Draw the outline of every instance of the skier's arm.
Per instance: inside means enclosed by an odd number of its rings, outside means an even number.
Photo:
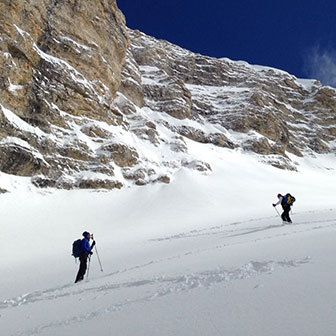
[[[281,198],[283,197],[279,198],[278,202],[273,204],[274,207],[280,204],[281,204],[283,198]]]

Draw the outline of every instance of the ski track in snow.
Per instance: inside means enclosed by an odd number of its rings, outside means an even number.
[[[336,226],[336,218],[315,220],[299,222],[289,225],[273,225],[267,224],[270,220],[274,221],[274,216],[238,222],[234,222],[203,229],[195,230],[171,236],[152,239],[148,242],[158,244],[177,239],[192,239],[198,237],[216,235],[223,235],[223,239],[228,238],[227,242],[206,248],[189,251],[175,255],[150,261],[145,263],[113,272],[91,281],[98,282],[105,279],[105,284],[93,286],[86,282],[76,286],[72,283],[57,287],[25,294],[12,298],[0,301],[0,311],[4,312],[8,309],[19,309],[23,305],[33,305],[42,302],[53,301],[62,303],[63,298],[70,297],[74,300],[80,300],[81,296],[92,296],[96,299],[101,296],[110,295],[113,299],[118,290],[144,288],[140,297],[134,298],[131,294],[125,298],[87,313],[80,313],[73,316],[47,323],[12,334],[18,336],[39,334],[51,328],[66,326],[93,319],[110,314],[132,304],[150,301],[160,297],[192,290],[196,288],[208,288],[216,284],[255,277],[265,274],[270,274],[280,268],[288,268],[297,267],[310,262],[310,257],[306,256],[298,259],[276,261],[272,260],[264,261],[251,261],[235,269],[227,269],[221,266],[211,270],[194,273],[170,276],[166,275],[154,276],[130,281],[112,282],[114,276],[132,271],[197,253],[203,253],[229,246],[252,242],[316,230],[324,229]],[[242,241],[229,241],[234,237],[241,237],[249,239]],[[332,212],[336,210],[330,209],[325,211]],[[255,222],[254,226],[248,225]],[[260,235],[263,231],[266,235]],[[255,236],[256,232],[260,234]]]
[[[183,233],[169,237],[152,239],[149,241],[158,242],[167,241],[175,239],[190,238],[211,235],[215,235],[229,233],[228,237],[236,237],[283,227],[294,228],[292,227],[309,224],[328,224],[309,227],[303,227],[303,229],[290,232],[285,232],[277,234],[265,236],[262,238],[254,239],[240,242],[228,243],[221,245],[217,245],[211,248],[199,249],[168,257],[150,261],[145,263],[106,274],[103,278],[107,278],[116,275],[143,268],[154,264],[161,263],[165,261],[172,260],[196,253],[200,253],[212,250],[226,247],[234,245],[244,244],[251,241],[259,241],[263,239],[270,239],[276,237],[300,233],[314,230],[327,228],[336,226],[336,219],[320,220],[305,222],[300,222],[292,224],[288,224],[270,225],[258,227],[249,227],[233,230],[224,230],[214,231],[224,227],[235,226],[267,219],[274,219],[274,216],[270,217],[266,217],[239,222],[235,222],[218,226],[214,226],[208,229],[193,230],[187,233]],[[43,291],[37,291],[30,293],[24,294],[18,297],[13,298],[0,301],[0,310],[9,307],[19,306],[23,304],[33,303],[44,299],[53,300],[53,299],[76,294],[81,294],[87,291],[86,289],[77,290],[71,293],[67,293],[53,294],[74,287],[73,282],[60,287],[51,288]],[[135,282],[131,282],[132,285],[128,285],[129,283],[114,285],[114,288],[129,287],[133,287]],[[151,280],[144,280],[145,284],[151,282]],[[141,286],[143,281],[139,281]],[[238,231],[246,231],[236,233]]]
[[[291,228],[295,228],[300,226],[314,224],[323,224],[328,223],[328,225],[324,225],[304,227],[300,230],[293,231],[289,233],[287,232],[275,236],[278,236],[299,233],[330,227],[336,226],[336,213],[335,218],[331,219],[322,220],[300,221],[289,224],[262,225],[251,227],[245,227],[239,228],[239,226],[244,225],[248,223],[257,222],[268,220],[273,220],[277,218],[276,216],[266,217],[251,219],[247,221],[236,222],[220,225],[215,226],[208,228],[197,230],[192,230],[188,232],[182,233],[175,235],[166,237],[162,237],[151,239],[149,241],[155,242],[172,241],[170,240],[179,239],[194,238],[204,236],[217,235],[221,235],[229,237],[235,237],[247,235],[263,231],[267,231],[271,229],[277,229],[283,227]],[[276,237],[274,236],[268,236],[264,239]],[[333,211],[331,208],[324,211]],[[308,213],[314,213],[314,211],[309,211]],[[230,227],[236,227],[231,229]],[[245,243],[244,241],[239,243]]]
[[[118,283],[92,287],[88,287],[72,290],[79,285],[69,284],[62,287],[54,288],[43,291],[37,291],[6,300],[0,302],[0,310],[12,307],[17,307],[26,304],[32,304],[40,301],[49,300],[55,300],[69,296],[80,295],[84,293],[96,293],[125,288],[139,287],[147,285],[160,284],[172,284],[177,285],[172,287],[168,286],[164,291],[160,291],[153,296],[161,296],[172,292],[188,290],[197,287],[208,287],[215,283],[225,281],[229,281],[247,278],[262,273],[268,273],[274,271],[276,266],[289,267],[298,266],[308,262],[310,258],[306,257],[298,260],[281,261],[277,262],[271,261],[264,262],[252,261],[235,270],[229,270],[221,269],[213,271],[202,272],[198,274],[190,274],[173,277],[158,276],[151,279],[146,279],[135,281]],[[104,278],[111,276],[105,275]]]
[[[311,261],[309,257],[296,260],[272,261],[259,262],[257,261],[252,261],[237,269],[227,270],[221,268],[216,270],[184,275],[174,276],[170,277],[162,276],[146,280],[119,283],[73,290],[75,285],[67,285],[62,287],[31,293],[15,299],[6,300],[1,303],[0,309],[11,307],[19,306],[23,304],[32,304],[43,300],[55,300],[70,296],[76,296],[101,293],[104,295],[109,292],[123,288],[133,288],[145,286],[155,286],[152,293],[136,299],[126,299],[121,302],[96,310],[86,314],[80,314],[67,319],[51,322],[19,333],[13,334],[18,336],[39,334],[50,328],[57,327],[62,327],[96,318],[101,316],[110,314],[121,309],[126,306],[136,303],[146,302],[167,295],[189,291],[193,289],[203,287],[208,288],[213,285],[219,283],[245,279],[257,276],[263,274],[272,274],[277,268],[284,267],[298,267]],[[69,292],[61,292],[70,288]]]

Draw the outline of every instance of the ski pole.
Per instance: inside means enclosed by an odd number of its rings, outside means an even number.
[[[90,267],[91,255],[89,255],[88,258],[89,260],[87,272],[87,277],[86,278],[88,281]]]
[[[103,272],[102,264],[101,263],[97,249],[96,245],[93,247],[95,247],[95,251],[97,256],[100,267],[101,272]],[[93,237],[93,233],[92,235],[92,239],[95,239]]]
[[[102,264],[101,263],[98,252],[95,244],[95,250],[98,260],[101,270],[102,273],[103,271]]]
[[[281,219],[281,216],[276,207],[274,207],[274,208]]]

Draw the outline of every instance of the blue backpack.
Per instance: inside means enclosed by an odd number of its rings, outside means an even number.
[[[282,204],[286,204],[292,206],[296,199],[295,198],[295,197],[288,193],[284,196],[284,197],[282,201]]]
[[[79,240],[74,241],[72,247],[72,256],[74,256],[76,258],[80,257],[80,255],[81,255],[83,251],[82,250],[82,243],[81,239],[77,239]]]

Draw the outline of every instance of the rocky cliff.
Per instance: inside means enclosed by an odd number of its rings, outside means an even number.
[[[152,182],[169,182],[172,175],[182,167],[199,170],[202,174],[211,172],[211,166],[188,152],[190,141],[254,153],[263,161],[279,168],[296,170],[295,157],[320,153],[335,153],[336,141],[336,91],[316,81],[300,80],[289,74],[278,70],[225,59],[216,59],[193,53],[164,41],[159,41],[140,32],[129,30],[115,0],[100,0],[93,2],[79,0],[3,1],[0,5],[0,171],[6,174],[29,177],[34,185],[41,187],[72,188],[102,188],[111,189],[134,184],[142,185]]]

